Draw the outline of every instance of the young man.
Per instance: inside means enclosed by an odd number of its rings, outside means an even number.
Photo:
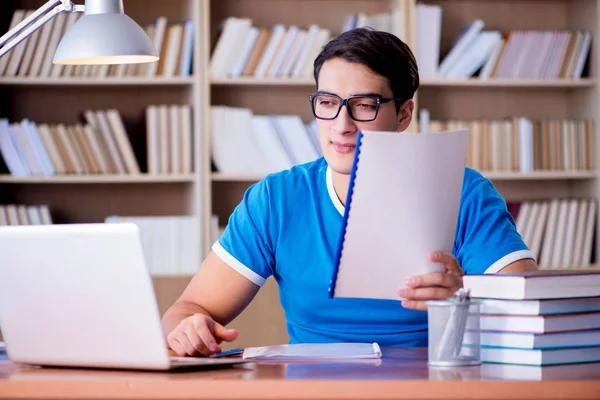
[[[412,98],[419,85],[418,71],[413,55],[407,45],[393,35],[368,29],[355,29],[341,35],[326,45],[314,63],[314,74],[318,91],[309,97],[318,128],[324,158],[267,177],[249,188],[230,218],[223,236],[218,240],[180,298],[165,314],[163,322],[169,347],[180,355],[207,355],[219,351],[218,342],[235,340],[237,331],[225,328],[250,302],[266,279],[273,276],[278,283],[291,343],[344,342],[377,342],[382,346],[427,346],[427,318],[425,300],[449,298],[461,286],[463,273],[492,273],[535,269],[533,258],[517,231],[503,199],[489,181],[471,169],[466,169],[453,254],[435,253],[422,255],[444,265],[447,272],[412,277],[398,293],[398,300],[352,299],[328,299],[328,288],[334,265],[357,136],[359,130],[404,131],[410,124],[414,106]]]

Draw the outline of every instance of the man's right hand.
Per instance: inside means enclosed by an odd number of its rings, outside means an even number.
[[[201,355],[208,356],[212,354],[219,353],[221,350],[218,345],[223,341],[230,342],[237,338],[238,332],[234,329],[228,329],[213,320],[210,316],[203,314],[195,314],[182,320],[167,336],[167,340],[168,346],[180,356],[197,356]]]

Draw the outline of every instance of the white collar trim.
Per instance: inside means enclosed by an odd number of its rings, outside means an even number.
[[[345,207],[341,202],[334,189],[332,173],[330,166],[327,166],[326,173],[326,182],[329,195],[331,200],[333,204],[341,215],[343,216],[345,211]]]

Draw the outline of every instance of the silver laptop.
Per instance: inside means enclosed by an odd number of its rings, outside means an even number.
[[[168,370],[180,368],[224,366],[247,362],[240,358],[184,357],[170,357],[166,346],[151,277],[145,264],[138,227],[133,223],[99,224],[40,225],[32,226],[0,226],[0,325],[8,356],[15,363],[45,366],[56,366],[156,370]]]

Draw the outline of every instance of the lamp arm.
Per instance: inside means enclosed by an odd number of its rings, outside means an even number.
[[[69,0],[49,0],[48,2],[22,21],[0,38],[0,52],[0,57],[9,51],[43,25],[60,13],[64,11],[73,12],[80,12],[84,11],[84,5],[75,5]],[[14,38],[12,38],[24,28],[26,29],[24,31]],[[36,19],[41,15],[43,15],[41,19]],[[57,3],[62,3],[56,6]],[[6,45],[3,44],[9,41]]]

